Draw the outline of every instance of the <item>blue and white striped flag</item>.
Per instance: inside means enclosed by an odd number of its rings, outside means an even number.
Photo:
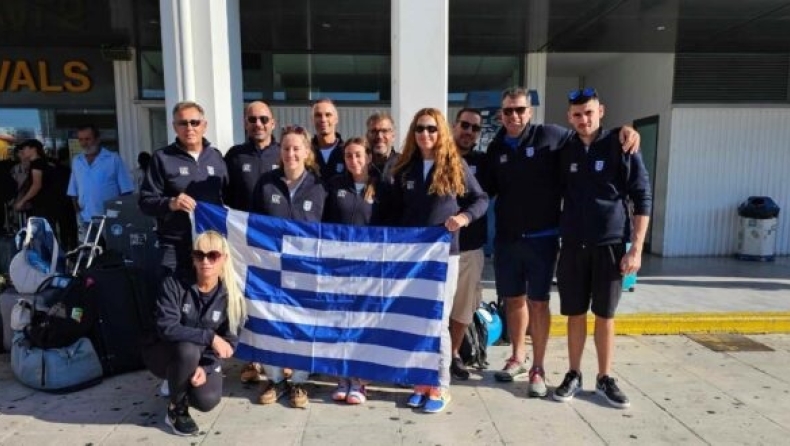
[[[200,202],[194,213],[196,233],[214,229],[228,237],[240,287],[246,298],[249,319],[240,335],[240,343],[235,356],[241,359],[317,373],[410,384],[438,385],[441,334],[447,327],[442,326],[443,298],[449,251],[450,234],[443,228],[401,228],[365,227],[297,222],[242,212]]]

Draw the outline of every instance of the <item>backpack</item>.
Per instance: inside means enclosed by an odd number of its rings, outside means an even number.
[[[77,277],[65,276],[53,276],[45,280],[36,292],[33,305],[36,309],[31,316],[30,322],[22,331],[32,347],[45,349],[67,347],[77,342],[80,338],[88,336],[91,331],[97,323],[99,311],[97,299],[92,291],[93,281],[88,277],[78,275]],[[47,310],[38,310],[43,306]]]
[[[461,358],[466,365],[473,366],[479,369],[486,369],[488,366],[487,355],[487,347],[494,344],[500,337],[502,333],[502,324],[498,312],[497,306],[494,302],[488,303],[482,302],[473,315],[473,322],[468,327],[459,349],[459,353]]]

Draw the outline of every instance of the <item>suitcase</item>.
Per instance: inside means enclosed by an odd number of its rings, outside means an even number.
[[[109,251],[96,259],[93,266],[83,273],[87,277],[92,278],[99,305],[99,322],[91,333],[90,338],[100,358],[105,377],[144,368],[142,357],[142,344],[144,335],[154,331],[154,302],[148,290],[144,274],[141,269],[126,266],[121,255],[113,251]],[[107,262],[106,257],[112,257],[115,261]]]
[[[7,277],[9,273],[9,267],[12,259],[18,251],[13,235],[0,235],[0,274]]]

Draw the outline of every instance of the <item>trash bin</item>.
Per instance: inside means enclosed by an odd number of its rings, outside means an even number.
[[[776,232],[778,225],[778,216],[780,209],[776,203],[769,197],[752,196],[738,206],[739,226],[736,257],[744,260],[773,261],[775,257]]]

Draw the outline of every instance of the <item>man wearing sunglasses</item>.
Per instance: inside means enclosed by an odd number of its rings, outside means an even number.
[[[326,182],[335,175],[343,173],[345,166],[343,151],[343,141],[341,136],[336,130],[338,122],[338,114],[335,106],[331,99],[325,98],[317,101],[312,108],[312,114],[315,131],[315,135],[312,140],[312,149],[319,167],[321,179]]]
[[[460,230],[459,237],[460,258],[457,286],[450,315],[450,330],[452,350],[452,358],[449,370],[455,379],[464,380],[469,379],[469,372],[460,356],[459,351],[468,326],[472,323],[474,313],[479,306],[482,299],[482,292],[480,288],[480,281],[484,265],[483,247],[487,239],[487,220],[485,216],[474,221]],[[456,115],[453,127],[453,138],[457,149],[484,190],[487,190],[486,159],[485,153],[474,150],[481,132],[482,117],[479,110],[472,108],[462,108]],[[458,200],[464,208],[469,198],[465,196]]]
[[[244,112],[244,120],[245,132],[248,138],[246,142],[232,147],[225,155],[225,161],[228,169],[229,181],[224,196],[227,205],[232,208],[249,212],[253,193],[259,178],[264,174],[277,168],[280,160],[280,148],[273,135],[273,131],[276,127],[276,122],[270,109],[266,103],[259,101],[255,101],[246,106]]]
[[[511,382],[518,376],[529,373],[528,397],[543,397],[547,395],[545,380],[544,361],[550,326],[549,297],[559,245],[559,223],[561,204],[561,191],[559,181],[559,149],[572,136],[572,131],[555,125],[532,125],[529,92],[522,88],[512,88],[503,92],[501,114],[503,127],[488,146],[487,153],[490,195],[495,198],[495,244],[494,265],[497,294],[505,302],[507,331],[511,340],[512,352],[503,369],[494,375],[498,381]],[[631,127],[624,127],[619,137],[625,142],[623,150],[635,150],[639,143],[639,135]],[[533,363],[530,369],[525,368],[526,348],[523,337],[529,327],[533,347]]]
[[[186,270],[192,266],[192,227],[188,214],[194,210],[197,200],[223,205],[223,190],[228,182],[228,174],[221,152],[210,144],[204,137],[207,126],[202,106],[194,102],[185,101],[175,104],[172,113],[172,123],[177,139],[171,144],[155,151],[140,191],[139,205],[142,212],[157,218],[157,232],[161,257],[160,274],[162,278],[177,271]]]
[[[622,291],[623,276],[636,272],[641,265],[641,253],[649,221],[652,199],[648,174],[640,155],[623,153],[617,129],[609,130],[601,127],[604,109],[594,89],[575,90],[569,94],[568,118],[576,133],[561,150],[560,165],[563,205],[560,229],[562,244],[557,272],[562,314],[567,316],[569,369],[562,383],[552,395],[556,401],[569,401],[582,387],[581,362],[587,331],[586,315],[590,307],[595,316],[594,337],[598,361],[596,392],[615,408],[627,408],[631,403],[610,375],[614,346],[614,316]],[[633,232],[629,210],[633,208]],[[632,246],[626,251],[628,240]]]
[[[366,124],[367,130],[366,139],[372,151],[373,158],[370,167],[371,172],[381,179],[386,179],[389,175],[392,168],[398,160],[400,154],[393,147],[393,143],[395,138],[394,127],[394,122],[390,114],[386,112],[377,112],[368,117]]]
[[[226,204],[231,208],[250,212],[253,194],[259,179],[266,173],[278,168],[280,160],[280,147],[272,133],[277,124],[272,112],[268,105],[261,101],[254,101],[246,106],[244,110],[244,123],[247,140],[244,144],[235,145],[226,153],[224,158],[228,169],[229,181],[224,193]],[[240,377],[242,382],[259,382],[262,377],[262,365],[255,363],[248,363],[242,370]]]

